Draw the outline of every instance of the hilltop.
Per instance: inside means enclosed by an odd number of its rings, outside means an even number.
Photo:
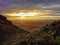
[[[30,33],[26,31],[25,30],[18,27],[12,24],[12,22],[8,20],[7,19],[5,16],[0,15],[0,45],[14,45],[18,39],[24,35]]]

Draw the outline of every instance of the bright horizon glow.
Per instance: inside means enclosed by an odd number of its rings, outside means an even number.
[[[37,14],[33,12],[24,13],[22,12],[20,13],[18,13],[15,15],[23,17],[28,16],[35,16]]]
[[[11,16],[15,16],[23,18],[28,17],[32,17],[38,15],[38,13],[36,12],[29,12],[23,13],[25,12],[21,12],[17,13],[10,13],[5,15],[9,16],[7,15]]]
[[[11,17],[15,19],[14,17],[17,17],[17,19],[29,19],[27,20],[32,19],[32,20],[35,19],[33,20],[37,19],[39,20],[40,19],[46,19],[53,18],[57,18],[58,16],[51,15],[53,14],[51,13],[55,11],[49,10],[31,10],[33,11],[29,10],[19,10],[21,11],[14,12],[14,11],[10,13],[7,13],[5,14],[7,18]]]

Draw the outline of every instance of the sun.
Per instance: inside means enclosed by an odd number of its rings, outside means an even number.
[[[20,12],[21,13],[17,13],[16,15],[22,17],[22,18],[25,17],[31,17],[36,15],[36,13],[34,12],[30,12],[26,13]]]
[[[14,13],[16,12],[11,13],[7,13],[6,16],[18,17],[23,18],[21,19],[26,19],[34,17],[38,15],[38,12],[34,11],[29,11],[25,12],[23,11],[19,11],[21,12],[18,12]]]

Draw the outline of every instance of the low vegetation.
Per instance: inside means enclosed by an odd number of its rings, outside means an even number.
[[[38,31],[31,33],[29,37],[28,35],[26,39],[25,37],[23,41],[18,43],[18,45],[60,45],[60,21],[55,21],[49,24],[47,24],[44,26]]]

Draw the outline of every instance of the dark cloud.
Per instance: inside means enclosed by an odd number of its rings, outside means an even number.
[[[14,10],[25,9],[36,9],[40,10],[43,9],[41,10],[45,9],[48,10],[46,9],[51,10],[60,10],[60,0],[0,0],[0,11],[1,13],[6,12],[4,13],[9,12]]]

